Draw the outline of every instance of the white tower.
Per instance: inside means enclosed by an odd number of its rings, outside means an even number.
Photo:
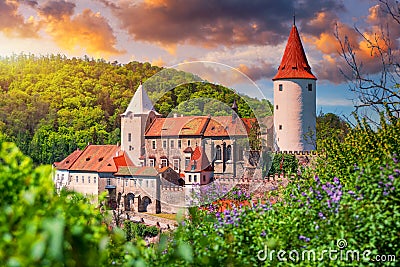
[[[274,118],[275,140],[275,150],[280,151],[306,151],[315,150],[316,134],[316,78],[312,73],[306,57],[295,23],[292,27],[280,66],[277,73],[273,79],[274,89]]]
[[[154,111],[153,105],[147,94],[143,89],[142,84],[140,84],[129,104],[125,112],[121,116],[121,149],[127,153],[129,157],[136,166],[140,166],[141,163],[139,159],[141,156],[145,154],[145,138],[144,134],[147,126],[151,123],[154,118],[160,114]]]

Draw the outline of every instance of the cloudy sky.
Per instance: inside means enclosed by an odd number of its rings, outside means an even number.
[[[318,78],[318,111],[348,114],[351,110],[353,96],[348,91],[344,78],[338,70],[344,65],[338,53],[338,43],[333,35],[336,24],[340,35],[349,37],[358,56],[362,61],[366,71],[373,73],[377,71],[378,67],[369,50],[366,43],[354,30],[354,25],[369,36],[384,23],[387,16],[379,8],[378,1],[366,0],[295,0],[142,0],[60,0],[54,1],[42,0],[0,0],[0,56],[5,56],[15,53],[32,53],[38,55],[63,54],[69,57],[87,55],[91,57],[126,63],[133,61],[147,61],[160,66],[172,66],[183,62],[200,61],[217,62],[237,69],[249,76],[261,89],[267,98],[272,99],[272,79],[280,62],[293,19],[294,9],[296,14],[296,24],[300,32],[308,59],[314,73]],[[396,26],[390,34],[396,39],[400,37],[400,29]],[[232,87],[236,81],[231,81],[225,84]]]

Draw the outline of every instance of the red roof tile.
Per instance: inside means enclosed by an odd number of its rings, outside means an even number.
[[[105,172],[116,172],[117,168],[113,158],[119,155],[120,147],[115,145],[88,145],[83,151],[79,157],[70,168],[70,170],[82,171]]]
[[[317,78],[312,74],[311,69],[306,57],[299,34],[296,26],[293,24],[288,40],[281,63],[278,69],[278,71],[273,80],[284,79],[296,78],[305,79],[312,79],[316,80]]]
[[[113,158],[114,162],[117,167],[118,168],[124,166],[134,166],[134,164],[133,163],[125,152],[122,152],[124,153],[120,155]]]
[[[213,171],[213,169],[206,154],[203,149],[197,146],[196,147],[191,157],[191,158],[190,162],[188,166],[185,170],[185,172],[194,172],[209,171]]]
[[[237,119],[232,122],[232,116],[219,116],[217,117],[212,117],[204,133],[204,137],[221,136],[219,137],[225,136],[229,137],[230,136],[247,136],[250,131],[251,123],[257,119]]]
[[[60,162],[58,162],[54,163],[56,169],[61,170],[68,170],[71,166],[81,154],[83,151],[79,149],[77,149]]]
[[[173,136],[195,136],[202,135],[209,119],[209,117],[205,116],[185,116],[187,117],[165,118],[156,118],[145,134],[146,137]]]

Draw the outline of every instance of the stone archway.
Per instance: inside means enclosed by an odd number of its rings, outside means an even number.
[[[125,211],[129,211],[133,210],[133,207],[135,195],[132,193],[128,193],[125,197],[125,201],[124,205],[125,207]]]
[[[150,198],[151,197],[145,196],[144,197],[140,199],[140,201],[138,205],[139,209],[138,211],[141,212],[147,212],[147,209],[148,207],[152,202]]]

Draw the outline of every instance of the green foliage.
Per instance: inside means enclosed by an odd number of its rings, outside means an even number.
[[[131,262],[142,262],[145,248],[144,243],[138,243],[136,247],[126,243],[124,234],[117,230],[110,232],[108,231],[105,218],[89,200],[78,194],[62,191],[60,195],[55,194],[51,176],[51,166],[44,166],[33,168],[33,164],[31,159],[23,155],[21,151],[12,143],[0,142],[0,189],[2,193],[0,197],[0,235],[2,239],[0,243],[0,261],[3,266],[110,266],[118,257],[119,253],[123,253],[123,259],[127,258]],[[124,251],[136,252],[126,256]]]
[[[142,223],[135,223],[131,221],[125,221],[124,224],[124,229],[126,236],[127,241],[130,241],[139,237],[142,238],[149,237],[153,237],[158,235],[160,231],[159,230],[156,226],[148,226]]]
[[[331,179],[336,176],[346,183],[349,170],[355,165],[362,165],[365,163],[372,163],[376,165],[380,165],[394,154],[400,155],[400,148],[399,144],[400,136],[400,120],[389,115],[385,118],[383,114],[381,116],[380,128],[374,129],[364,121],[359,122],[357,126],[351,129],[343,139],[334,137],[321,140],[318,148],[320,156],[316,168],[316,172],[321,176]]]
[[[271,167],[269,171],[269,175],[285,173],[296,174],[298,169],[298,162],[297,158],[293,155],[291,154],[277,153],[275,154],[274,154],[272,163]]]

